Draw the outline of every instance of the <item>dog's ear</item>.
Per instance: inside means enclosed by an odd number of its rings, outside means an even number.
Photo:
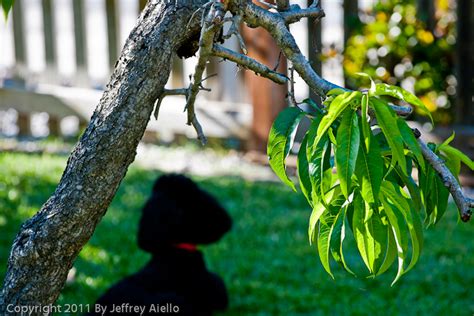
[[[194,194],[195,195],[189,197],[189,201],[186,202],[184,220],[187,227],[187,235],[192,238],[194,243],[199,244],[209,244],[217,241],[226,233],[231,229],[232,223],[232,219],[217,199],[207,192],[199,188]]]

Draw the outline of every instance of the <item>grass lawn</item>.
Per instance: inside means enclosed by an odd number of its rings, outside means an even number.
[[[230,292],[231,306],[226,315],[458,315],[474,315],[474,261],[473,222],[466,224],[458,223],[455,208],[451,208],[441,223],[426,230],[424,250],[418,264],[395,285],[389,286],[395,274],[394,268],[377,279],[355,278],[334,266],[335,281],[331,279],[321,266],[314,247],[310,247],[307,240],[307,223],[310,210],[301,194],[293,194],[289,188],[276,183],[250,182],[234,177],[194,178],[199,184],[217,196],[234,218],[234,228],[220,243],[203,248],[209,267],[224,278]],[[85,246],[75,264],[76,278],[65,286],[58,303],[92,303],[110,285],[126,275],[134,272],[147,262],[148,255],[137,249],[135,235],[141,207],[148,195],[153,182],[159,173],[139,169],[132,166],[117,195],[90,242]],[[66,157],[12,154],[0,154],[0,275],[3,279],[10,246],[21,222],[35,213],[53,192],[65,165]],[[354,254],[347,259],[361,271],[361,261]]]

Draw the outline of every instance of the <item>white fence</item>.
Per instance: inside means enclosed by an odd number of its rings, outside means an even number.
[[[60,113],[57,117],[60,121],[76,111],[81,119],[87,120],[98,102],[102,89],[106,83],[116,59],[130,31],[136,22],[140,8],[145,2],[141,0],[17,0],[12,14],[6,23],[0,21],[0,133],[5,131],[11,120],[22,113]],[[241,73],[235,65],[227,62],[222,64],[216,60],[209,66],[208,71],[219,75],[208,80],[206,85],[212,88],[212,92],[203,94],[197,105],[198,110],[213,113],[207,121],[205,117],[203,123],[212,136],[225,136],[229,131],[225,132],[225,126],[229,124],[230,134],[234,133],[233,129],[240,131],[237,137],[245,137],[251,118],[251,109]],[[343,41],[342,0],[323,0],[323,5],[327,15],[322,21],[322,46],[335,45],[342,48]],[[186,60],[175,59],[172,74],[168,83],[168,88],[176,88],[186,86],[197,59],[191,58]],[[166,130],[152,122],[149,129],[158,132],[163,135],[173,133],[179,124],[184,124],[186,118],[175,109],[182,107],[167,105],[172,102],[185,102],[176,98],[164,102],[162,116],[167,115],[166,111],[173,112],[173,124],[167,124]],[[323,65],[323,76],[339,84],[343,83],[340,61],[336,58]],[[290,26],[303,52],[308,52],[308,34],[306,21]],[[296,86],[297,98],[305,98],[308,94],[308,88],[298,78]],[[232,122],[222,121],[218,124],[212,123],[217,119],[222,120],[228,112],[232,114]],[[56,104],[62,103],[71,111],[50,110]],[[230,48],[237,49],[237,42],[233,38],[225,44]],[[17,98],[19,94],[15,89],[24,92],[32,97]],[[365,7],[371,4],[372,0],[361,1],[361,6]],[[183,126],[185,134],[192,134],[193,130]],[[307,1],[291,1],[304,6]],[[34,97],[39,94],[44,97],[39,99]],[[27,125],[29,118],[23,118]],[[16,115],[10,108],[16,109]]]

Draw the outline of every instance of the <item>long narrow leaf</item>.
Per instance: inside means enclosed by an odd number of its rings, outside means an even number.
[[[397,123],[404,142],[405,144],[415,157],[422,170],[425,170],[425,161],[423,155],[421,151],[421,148],[413,133],[411,129],[403,119],[398,118]]]
[[[358,193],[354,198],[353,204],[354,204],[352,219],[352,229],[353,233],[360,255],[369,271],[372,273],[372,265],[369,259],[368,250],[366,246],[365,240],[365,236],[367,236],[366,226],[364,222],[365,212],[365,203]]]
[[[377,276],[382,274],[388,270],[390,268],[394,261],[397,257],[397,244],[395,240],[395,238],[393,234],[393,230],[389,227],[387,229],[387,246],[385,256],[383,262],[376,275]]]
[[[326,133],[328,129],[333,123],[350,104],[352,101],[361,96],[361,93],[357,91],[351,92],[345,92],[337,96],[331,103],[329,107],[328,112],[322,119],[317,132],[317,137],[315,143],[318,144]]]
[[[384,207],[384,211],[388,218],[393,231],[395,240],[397,245],[398,267],[398,271],[396,276],[392,284],[396,283],[401,276],[405,273],[405,261],[408,250],[407,228],[405,222],[403,215],[400,210],[386,199],[382,193],[380,198]]]
[[[376,84],[376,88],[375,95],[387,95],[393,97],[411,104],[417,107],[422,113],[426,115],[430,118],[433,124],[433,119],[431,113],[426,107],[421,100],[411,93],[401,87],[389,85],[384,83]]]
[[[405,193],[397,186],[392,183],[384,182],[382,187],[382,191],[386,198],[390,199],[390,201],[403,215],[408,228],[409,233],[411,238],[412,250],[412,257],[409,265],[406,269],[405,272],[409,271],[416,263],[419,257],[422,248],[423,242],[421,221],[418,213],[414,212],[414,205],[410,203],[410,201],[405,198]]]
[[[311,181],[309,173],[309,165],[306,154],[307,148],[307,142],[308,134],[306,134],[302,142],[298,153],[297,160],[297,165],[298,177],[301,190],[306,198],[309,204],[313,207],[312,196],[312,190]]]
[[[346,111],[342,118],[342,120],[337,132],[337,145],[335,155],[336,165],[342,192],[347,199],[351,191],[352,183],[351,178],[355,170],[357,157],[359,151],[360,139],[360,133],[357,113],[354,111]]]
[[[361,123],[364,141],[367,151],[370,149],[370,144],[371,134],[370,125],[368,121],[368,113],[369,101],[369,97],[367,94],[363,94],[361,100]]]
[[[299,109],[295,107],[289,107],[282,111],[278,116],[271,128],[268,141],[267,152],[270,166],[278,177],[286,184],[296,191],[295,186],[286,173],[286,169],[285,160],[288,155],[293,144],[297,126],[303,116],[303,112]]]
[[[407,174],[406,166],[406,162],[404,154],[403,138],[398,127],[397,122],[397,116],[393,111],[387,104],[376,98],[372,98],[371,103],[375,110],[378,124],[382,130],[384,134],[392,152],[392,166],[394,166],[397,161],[404,173]]]
[[[320,202],[315,202],[314,205],[310,218],[309,222],[308,235],[310,244],[314,244],[317,240],[316,235],[317,237],[317,233],[316,231],[318,222],[321,216],[326,210],[325,206]]]
[[[466,155],[459,150],[449,145],[440,145],[437,150],[439,150],[450,156],[455,157],[456,157],[472,170],[474,171],[474,162]]]
[[[330,268],[329,257],[330,245],[332,236],[334,229],[334,225],[340,212],[341,206],[345,199],[339,197],[335,197],[335,201],[332,202],[328,210],[324,212],[320,219],[319,224],[319,231],[317,243],[318,243],[318,251],[321,262],[326,271],[334,278]]]
[[[337,217],[334,222],[332,230],[333,230],[331,239],[330,246],[331,253],[335,261],[342,265],[345,270],[354,275],[356,274],[351,270],[346,262],[344,255],[343,248],[343,244],[345,237],[345,224],[346,212],[349,205],[347,205],[338,213]]]
[[[383,161],[377,141],[373,139],[368,153],[366,152],[364,146],[360,146],[356,164],[355,173],[360,185],[362,197],[368,203],[372,205],[377,203],[378,194],[383,177],[383,167],[384,169]]]

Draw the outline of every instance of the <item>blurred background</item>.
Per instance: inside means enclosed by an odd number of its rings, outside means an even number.
[[[138,150],[138,155],[107,214],[91,241],[81,253],[60,299],[60,303],[91,303],[112,283],[142,266],[148,257],[135,248],[135,233],[140,209],[156,176],[164,172],[184,172],[217,196],[229,210],[237,225],[221,243],[205,248],[210,266],[225,278],[231,293],[231,314],[380,314],[435,314],[472,315],[474,311],[474,294],[469,288],[474,282],[474,246],[471,241],[473,223],[456,225],[456,212],[453,205],[445,221],[427,230],[426,248],[417,267],[393,287],[388,286],[394,274],[374,280],[354,278],[338,270],[335,283],[323,270],[315,251],[307,242],[306,231],[310,210],[303,198],[279,184],[266,164],[265,148],[268,132],[275,117],[288,103],[285,98],[287,89],[240,69],[233,64],[215,59],[208,66],[206,75],[219,74],[205,81],[211,92],[202,92],[197,99],[197,111],[210,144],[204,149],[198,147],[194,129],[185,124],[184,98],[168,96],[163,103],[158,120],[152,118]],[[10,246],[21,222],[35,213],[54,190],[72,147],[86,126],[101,96],[117,58],[146,0],[17,0],[7,21],[0,21],[0,277],[4,273]],[[357,90],[369,84],[354,73],[366,72],[377,81],[401,86],[417,95],[433,113],[435,126],[416,113],[409,118],[429,142],[443,140],[456,130],[455,146],[474,158],[474,108],[473,104],[474,12],[473,0],[321,0],[326,16],[319,23],[305,20],[290,26],[292,33],[315,69],[326,79]],[[286,68],[286,62],[265,30],[242,28],[249,55],[272,67]],[[197,59],[175,59],[167,88],[187,87]],[[295,92],[298,102],[309,97],[319,102],[300,78],[296,77]],[[472,195],[473,175],[465,170],[461,179],[468,193]],[[235,50],[240,48],[233,37],[224,45]],[[295,163],[290,156],[289,171],[294,173]],[[351,260],[357,267],[360,263],[354,255]],[[306,7],[306,1],[290,1]]]

